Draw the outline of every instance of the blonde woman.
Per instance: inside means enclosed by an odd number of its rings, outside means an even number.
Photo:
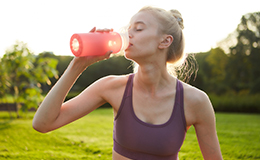
[[[76,80],[85,69],[92,64],[98,61],[109,58],[111,51],[108,51],[106,55],[89,57],[77,58],[73,59],[64,73],[47,95],[37,111],[33,121],[33,126],[37,131],[45,133],[61,127],[86,115],[100,106],[106,103],[110,103],[113,108],[114,114],[114,133],[113,160],[120,160],[136,159],[145,160],[174,160],[178,159],[178,153],[184,141],[186,132],[192,124],[195,128],[198,141],[204,159],[211,160],[218,160],[222,159],[219,143],[216,131],[214,110],[208,97],[204,92],[179,80],[168,72],[167,67],[167,63],[176,64],[182,62],[185,58],[184,50],[183,21],[180,13],[176,10],[166,11],[159,8],[145,7],[132,17],[128,31],[130,43],[128,48],[125,51],[125,57],[135,62],[138,66],[137,70],[134,74],[118,76],[111,76],[105,77],[97,81],[84,90],[80,95],[64,103],[63,102],[70,89]],[[95,28],[90,32],[96,32]],[[100,30],[103,31],[111,31],[109,30]]]

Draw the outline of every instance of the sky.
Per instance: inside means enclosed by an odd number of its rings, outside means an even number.
[[[26,42],[30,50],[36,54],[46,51],[52,52],[56,55],[73,55],[70,50],[69,44],[70,38],[74,33],[84,33],[88,32],[95,26],[98,28],[112,28],[116,31],[128,24],[132,16],[136,13],[143,7],[149,5],[162,8],[167,10],[174,9],[179,10],[182,15],[184,22],[184,33],[186,45],[185,50],[186,53],[192,53],[205,52],[215,47],[218,42],[224,39],[235,30],[240,21],[242,15],[249,13],[260,11],[260,0],[170,0],[91,0],[26,0],[0,0],[0,57],[2,57],[6,50],[15,44],[16,40]]]

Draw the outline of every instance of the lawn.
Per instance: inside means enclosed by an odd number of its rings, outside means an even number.
[[[38,133],[31,128],[33,113],[28,113],[27,118],[10,120],[9,118],[9,114],[5,112],[0,112],[0,159],[6,159],[25,160],[29,159],[58,160],[99,159],[105,160],[107,159],[111,159],[112,155],[113,114],[111,109],[98,109],[90,114],[58,130],[45,134]],[[260,115],[254,114],[238,114],[216,113],[217,123],[217,127],[219,139],[224,160],[225,159],[230,159],[234,160],[239,159],[260,159]],[[192,126],[187,133],[186,139],[179,154],[180,160],[188,159],[202,159],[196,138],[195,132]]]

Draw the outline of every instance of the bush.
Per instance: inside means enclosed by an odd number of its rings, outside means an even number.
[[[250,95],[221,95],[221,96],[213,94],[209,94],[209,96],[213,105],[215,111],[218,112],[235,112],[254,113],[260,113],[260,94]]]

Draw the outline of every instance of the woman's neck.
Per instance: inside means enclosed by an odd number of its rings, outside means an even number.
[[[147,93],[154,94],[165,89],[170,85],[174,83],[174,79],[167,71],[167,69],[165,65],[161,65],[154,63],[150,64],[148,64],[139,66],[138,69],[138,70],[135,76],[134,82],[136,86],[144,92]]]

